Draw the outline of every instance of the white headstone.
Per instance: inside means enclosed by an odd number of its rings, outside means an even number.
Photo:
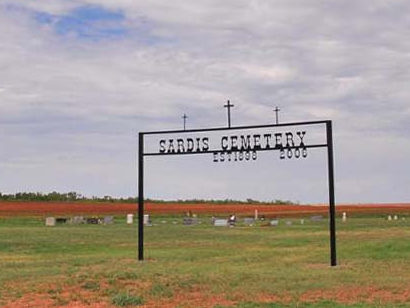
[[[47,217],[45,223],[46,226],[55,226],[56,222],[56,221],[55,217]]]
[[[391,221],[392,219],[391,215],[388,215],[388,221]]]
[[[149,214],[144,214],[143,219],[143,224],[146,225],[150,224],[150,218]]]
[[[398,220],[398,215],[394,215],[394,220]]]
[[[131,214],[127,214],[126,218],[127,224],[133,224],[133,216],[135,215]]]
[[[270,223],[271,226],[278,226],[279,224],[279,220],[277,219],[275,220],[271,220]]]
[[[345,222],[347,221],[347,217],[346,212],[343,212],[342,217],[342,221]]]
[[[304,219],[301,219],[300,222],[302,226],[304,223]]]

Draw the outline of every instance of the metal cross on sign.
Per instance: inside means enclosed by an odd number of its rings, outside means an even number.
[[[231,128],[231,116],[230,109],[235,106],[232,104],[230,104],[230,100],[228,100],[226,105],[223,106],[226,108],[227,108],[228,118],[228,128]]]
[[[188,118],[186,114],[184,113],[183,117],[182,115],[183,121],[183,127],[185,131],[186,129],[186,119]]]
[[[280,110],[276,105],[276,108],[274,109],[276,116],[276,124],[279,124],[278,119],[278,114]]]

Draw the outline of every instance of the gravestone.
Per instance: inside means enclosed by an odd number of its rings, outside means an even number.
[[[45,223],[46,226],[55,226],[56,222],[56,219],[53,217],[47,217]]]
[[[228,219],[228,223],[230,227],[234,227],[236,223],[236,215],[232,214]]]
[[[198,219],[195,217],[184,217],[183,220],[183,225],[194,225],[198,224]]]
[[[228,220],[226,219],[215,219],[214,222],[214,226],[220,227],[224,227],[228,226]]]
[[[85,220],[83,216],[75,216],[71,218],[70,221],[71,224],[80,224],[85,223]]]
[[[56,223],[59,224],[67,223],[68,219],[63,217],[59,217],[57,218],[56,219]]]
[[[149,214],[144,214],[143,219],[143,224],[146,225],[151,225],[151,222]]]
[[[304,225],[304,219],[301,219],[300,222],[301,225]]]
[[[103,222],[105,224],[113,224],[114,220],[113,216],[105,216]]]
[[[311,216],[310,219],[312,221],[321,221],[323,220],[323,216],[321,215],[313,215],[315,216]]]
[[[292,224],[292,221],[286,221],[286,225],[289,226],[293,225]]]
[[[347,217],[346,212],[343,212],[342,217],[342,221],[345,222],[347,221]]]
[[[390,221],[392,220],[391,214],[390,216],[389,214],[387,220]]]
[[[271,226],[278,226],[279,224],[279,220],[277,219],[273,219],[275,220],[271,220],[270,223]]]
[[[255,219],[253,218],[244,218],[244,224],[249,225],[253,225],[255,223]]]
[[[127,214],[126,219],[127,224],[133,224],[133,216],[135,215],[131,214]]]
[[[394,215],[393,219],[396,220],[398,220],[398,215]]]
[[[86,223],[89,224],[99,224],[101,220],[97,217],[89,217],[87,218],[86,219]]]

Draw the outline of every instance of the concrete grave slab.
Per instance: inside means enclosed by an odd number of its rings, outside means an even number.
[[[45,223],[46,226],[54,226],[56,225],[56,221],[55,217],[47,217]]]

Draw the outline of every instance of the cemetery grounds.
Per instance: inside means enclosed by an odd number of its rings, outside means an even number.
[[[333,268],[329,266],[329,237],[327,216],[322,210],[327,207],[270,206],[265,221],[258,221],[252,226],[243,224],[243,217],[252,217],[253,207],[244,212],[242,204],[235,206],[240,220],[235,227],[214,227],[211,223],[211,215],[226,218],[235,208],[227,208],[219,211],[210,206],[204,210],[184,205],[173,212],[169,211],[175,204],[147,205],[153,226],[145,226],[145,262],[137,262],[137,225],[126,225],[125,215],[129,209],[115,204],[94,204],[94,210],[81,210],[85,204],[48,204],[45,211],[39,204],[30,204],[26,210],[16,202],[12,207],[19,210],[19,214],[10,209],[10,204],[0,203],[0,307],[7,307],[171,307],[244,307],[410,307],[410,205],[392,207],[356,206],[351,209],[338,207],[337,226],[337,252],[339,265]],[[44,219],[54,213],[58,215],[98,215],[110,213],[115,216],[113,225],[73,225],[63,224],[45,228]],[[197,212],[200,224],[188,226],[182,224],[184,212],[188,207]],[[265,226],[272,217],[280,218],[278,227]],[[315,213],[324,215],[322,220],[313,221],[309,218]],[[398,220],[387,221],[387,214],[398,215]],[[343,210],[347,212],[347,223],[341,220]],[[263,209],[261,205],[254,206]]]

